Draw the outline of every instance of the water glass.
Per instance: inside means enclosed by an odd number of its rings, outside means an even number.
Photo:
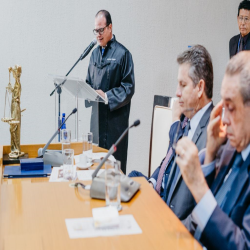
[[[106,203],[107,206],[112,206],[116,207],[118,211],[120,211],[122,207],[121,206],[120,187],[120,180],[121,176],[120,167],[120,162],[118,161],[114,162],[108,161],[106,161],[105,166],[105,185],[106,191],[105,195]]]
[[[76,176],[76,171],[74,167],[74,150],[72,149],[65,149],[62,151],[63,161],[63,178],[67,180],[74,180]]]
[[[62,129],[61,132],[62,149],[62,151],[66,149],[70,149],[71,147],[70,142],[71,144],[71,130],[67,129]]]
[[[88,160],[90,160],[92,157],[92,148],[93,136],[92,132],[88,132],[87,134],[83,134],[83,154],[86,154],[88,156]]]

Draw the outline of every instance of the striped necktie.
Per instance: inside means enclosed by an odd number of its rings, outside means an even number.
[[[161,190],[161,187],[164,174],[168,163],[171,156],[173,152],[173,151],[172,147],[171,147],[168,152],[161,166],[158,176],[156,186],[156,188],[155,188],[158,194],[160,194]],[[183,121],[182,128],[182,129],[185,128],[188,123],[188,118],[185,117]]]

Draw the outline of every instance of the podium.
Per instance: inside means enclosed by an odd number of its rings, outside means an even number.
[[[57,109],[60,108],[55,106],[55,113],[56,117],[55,122],[55,128],[58,128],[58,123],[59,115],[57,115],[60,111],[60,118],[62,113],[66,113],[66,117],[75,106],[78,110],[75,116],[75,121],[69,119],[67,122],[67,129],[71,129],[72,135],[72,141],[77,141],[81,140],[82,135],[88,132],[93,132],[93,142],[95,145],[99,145],[99,102],[105,103],[105,101],[92,87],[83,80],[79,78],[54,75],[50,75],[56,85],[62,84],[62,89],[66,91],[62,91],[62,95],[61,106],[61,110]],[[57,95],[55,95],[55,105],[57,102]]]

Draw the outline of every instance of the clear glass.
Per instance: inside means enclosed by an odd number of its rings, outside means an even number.
[[[121,206],[120,187],[120,181],[121,175],[120,166],[120,162],[118,161],[114,162],[108,161],[106,161],[105,166],[105,185],[106,191],[105,195],[106,203],[107,206],[112,206],[116,207],[118,211],[120,211],[122,207]]]
[[[89,163],[92,159],[92,146],[93,138],[93,134],[92,132],[88,132],[88,133],[83,135],[83,154],[87,155],[88,159],[88,161]]]
[[[74,150],[72,149],[66,149],[62,151],[63,161],[63,178],[67,180],[75,180],[76,176],[76,171],[74,167]]]
[[[71,147],[71,130],[67,129],[62,129],[61,132],[61,137],[62,147],[62,151],[66,149],[70,149]]]

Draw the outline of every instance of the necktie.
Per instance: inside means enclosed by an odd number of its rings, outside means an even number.
[[[105,49],[106,48],[102,48],[102,56],[103,56]]]
[[[243,50],[243,37],[240,38],[240,43],[239,52]]]
[[[174,190],[175,184],[179,175],[180,171],[179,166],[178,168],[177,164],[174,164],[173,167],[174,168],[173,171],[172,178],[171,178],[169,186],[170,186],[170,189],[167,195],[167,203],[169,206],[170,202],[170,199],[172,195]],[[190,128],[190,121],[188,121],[183,134],[183,137],[188,135],[188,132]]]
[[[229,193],[233,185],[233,183],[238,174],[240,170],[240,168],[243,163],[244,162],[242,158],[241,153],[237,153],[235,157],[234,162],[231,169],[231,172],[225,177],[224,182],[215,196],[217,203],[222,209],[226,201],[228,193]],[[197,226],[196,230],[194,235],[195,239],[199,240],[201,236],[201,232],[202,233],[199,227]]]
[[[173,152],[173,151],[172,147],[171,147],[168,152],[161,166],[160,171],[158,175],[156,186],[156,190],[158,194],[160,194],[163,177],[166,169],[166,167]],[[183,121],[182,128],[182,129],[187,126],[188,120],[189,119],[185,117]]]

